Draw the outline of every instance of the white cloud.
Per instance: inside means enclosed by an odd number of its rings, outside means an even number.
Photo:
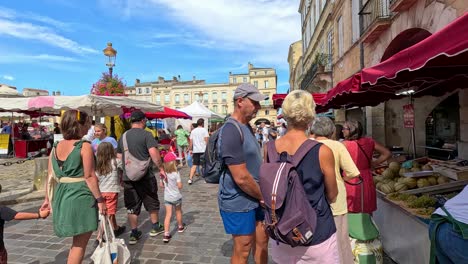
[[[54,32],[49,28],[43,26],[39,26],[28,23],[15,22],[7,20],[0,19],[0,35],[5,35],[10,36],[21,39],[31,40],[35,40],[78,54],[93,53],[98,53],[98,51],[89,47],[83,46],[72,40],[59,35]]]
[[[6,80],[12,81],[16,79],[12,76],[10,75],[3,75],[2,78]]]
[[[45,54],[34,55],[22,54],[12,54],[6,53],[4,54],[0,54],[0,64],[26,63],[43,62],[79,62],[79,60],[75,58],[71,57],[53,55]]]
[[[186,36],[185,29],[196,30],[191,37],[199,41],[186,42],[198,46],[207,43],[210,48],[214,47],[222,49],[244,51],[243,57],[250,57],[253,62],[281,65],[287,64],[287,56],[289,45],[301,38],[300,29],[300,17],[298,13],[299,0],[231,0],[227,1],[213,0],[180,0],[176,1],[172,0],[113,0],[121,9],[121,13],[125,16],[136,16],[149,11],[135,8],[133,7],[150,6],[162,13],[168,14],[179,25],[180,31],[163,37],[176,41],[184,40]]]
[[[65,23],[51,18],[27,12],[19,13],[11,9],[0,7],[0,35],[8,36],[25,40],[34,40],[72,52],[76,54],[95,54],[99,52],[98,50],[82,45],[72,40],[57,33],[55,29],[70,31],[70,24]],[[33,22],[25,22],[26,20]]]

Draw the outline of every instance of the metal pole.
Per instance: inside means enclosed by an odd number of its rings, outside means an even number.
[[[110,119],[110,134],[109,136],[113,138],[117,139],[115,132],[115,121],[114,116],[111,116]],[[112,67],[111,67],[109,67],[109,74],[112,79],[113,69]]]
[[[415,125],[413,121],[413,127],[411,129],[412,142],[413,154],[414,155],[413,157],[415,160],[416,156],[416,150],[415,133],[415,129],[414,127]],[[409,95],[410,99],[410,104],[412,104],[413,106],[413,110],[414,112],[414,100],[412,96],[412,94]],[[414,120],[416,119],[414,115]]]

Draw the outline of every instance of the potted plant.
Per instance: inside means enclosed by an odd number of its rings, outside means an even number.
[[[317,53],[315,56],[315,63],[316,63],[318,67],[318,71],[320,72],[324,72],[325,65],[326,66],[329,62],[329,56],[327,54],[321,53]]]

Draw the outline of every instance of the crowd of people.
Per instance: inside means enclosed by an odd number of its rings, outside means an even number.
[[[233,243],[232,263],[246,263],[251,252],[256,263],[267,263],[269,255],[277,263],[355,263],[348,234],[347,213],[373,213],[376,209],[376,193],[372,178],[371,169],[389,159],[391,155],[389,150],[371,138],[364,136],[363,126],[358,121],[347,121],[342,126],[334,123],[329,117],[316,117],[314,101],[310,93],[303,91],[292,91],[285,99],[282,107],[285,122],[277,129],[269,128],[262,122],[258,127],[249,125],[261,107],[260,102],[268,98],[254,86],[249,84],[241,84],[236,89],[233,97],[234,111],[218,129],[218,140],[219,158],[223,165],[220,176],[218,198],[219,210],[226,233],[232,235]],[[189,133],[180,126],[175,130],[173,140],[179,155],[173,150],[167,151],[162,158],[155,136],[145,129],[147,120],[144,113],[137,110],[131,113],[131,129],[125,132],[118,141],[108,136],[105,124],[93,123],[87,114],[74,110],[64,112],[60,128],[64,140],[54,143],[49,160],[49,183],[55,179],[58,183],[50,197],[48,191],[38,214],[22,216],[15,219],[43,218],[52,212],[54,232],[59,237],[73,237],[67,263],[81,263],[91,234],[98,229],[98,214],[107,215],[111,221],[115,236],[120,236],[127,228],[118,224],[115,217],[119,193],[123,186],[123,197],[130,228],[129,245],[137,244],[143,233],[138,228],[138,217],[143,206],[148,213],[151,224],[150,236],[163,235],[163,241],[168,244],[172,238],[169,230],[172,213],[176,216],[178,232],[184,232],[187,227],[183,221],[182,200],[183,177],[177,170],[182,166],[189,166],[190,172],[186,179],[190,186],[200,166],[210,138],[203,119],[199,119]],[[278,162],[270,157],[266,149],[271,148],[279,154],[293,157],[304,144],[312,139],[317,142],[305,155],[296,167],[308,201],[317,214],[317,227],[308,245],[295,247],[270,239],[265,229],[264,195],[258,182],[262,163]],[[164,189],[164,203],[166,214],[163,224],[159,219],[160,201],[158,195],[158,186]],[[15,218],[15,212],[3,208],[0,212],[0,219],[9,220]],[[94,133],[91,142],[87,140],[91,129]],[[141,166],[136,168],[131,162],[141,161]]]

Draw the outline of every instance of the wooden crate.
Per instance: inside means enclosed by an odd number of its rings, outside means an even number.
[[[456,162],[440,162],[437,164],[431,164],[431,168],[432,167],[434,172],[437,172],[444,176],[448,177],[454,180],[467,180],[468,178],[468,166],[458,166],[457,167]]]

